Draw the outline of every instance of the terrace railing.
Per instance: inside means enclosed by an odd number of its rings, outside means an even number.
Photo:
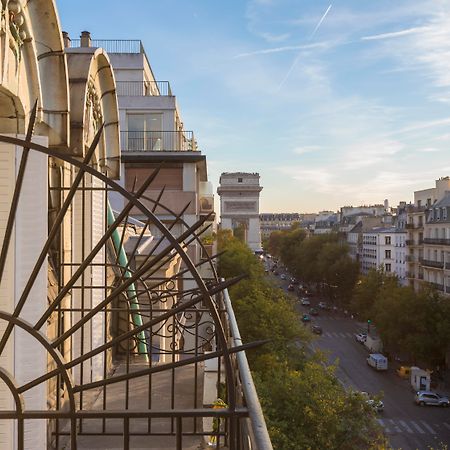
[[[195,140],[193,131],[121,131],[121,148],[123,152],[144,152],[167,151],[197,151],[197,144]]]
[[[142,42],[141,40],[119,40],[97,39],[91,39],[91,47],[99,47],[105,49],[109,53],[136,53],[134,54],[144,53]],[[70,45],[74,48],[77,48],[81,46],[81,39],[71,39]]]
[[[173,96],[171,89],[169,81],[117,81],[116,83],[118,96]]]

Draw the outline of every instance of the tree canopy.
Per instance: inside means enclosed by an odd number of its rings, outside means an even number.
[[[230,288],[230,295],[242,337],[247,342],[270,338],[270,344],[248,352],[247,354],[263,409],[274,449],[279,450],[326,449],[383,449],[384,441],[372,409],[361,399],[346,392],[334,376],[334,368],[325,366],[321,357],[306,348],[313,336],[301,323],[292,301],[282,290],[275,287],[267,278],[260,262],[245,245],[226,231],[221,231],[218,236],[219,250],[224,251],[219,260],[219,275],[228,278],[245,273],[249,276]],[[278,250],[286,257],[295,257],[296,252],[291,252],[289,246],[297,248],[305,241],[302,230],[294,230],[287,246],[286,241]]]

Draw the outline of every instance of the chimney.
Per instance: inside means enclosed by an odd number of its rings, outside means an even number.
[[[70,48],[71,46],[71,40],[69,36],[68,32],[63,31],[62,33],[64,48]]]
[[[91,39],[90,32],[86,31],[83,31],[80,36],[81,40],[80,46],[83,47],[91,47]]]

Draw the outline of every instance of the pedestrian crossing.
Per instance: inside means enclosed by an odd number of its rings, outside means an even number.
[[[436,435],[442,430],[450,431],[450,423],[443,422],[441,423],[428,423],[422,420],[407,420],[379,418],[376,420],[383,428],[386,434],[397,434],[401,433],[408,434],[416,434],[423,435],[427,434]]]
[[[354,334],[349,332],[323,332],[322,337],[329,338],[341,338],[339,339],[346,338],[350,338],[355,339]]]

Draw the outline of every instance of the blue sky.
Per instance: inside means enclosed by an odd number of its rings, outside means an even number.
[[[113,0],[57,0],[62,28],[75,38],[85,29],[98,39],[141,39],[157,79],[170,81],[179,104],[186,129],[194,130],[202,152],[207,155],[210,178],[216,188],[221,171],[259,171],[264,189],[261,194],[261,212],[314,212],[346,205],[380,203],[387,197],[394,206],[401,200],[412,201],[414,190],[432,187],[435,179],[450,174],[450,0],[342,0],[333,2],[318,0],[134,0],[126,3]]]

